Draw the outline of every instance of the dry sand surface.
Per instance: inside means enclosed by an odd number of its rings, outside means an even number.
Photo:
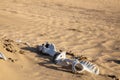
[[[4,53],[4,54],[8,59],[5,61],[1,59],[0,62],[0,80],[119,80],[120,78],[120,0],[0,0],[0,52]],[[85,72],[82,74],[74,74],[59,67],[55,65],[45,56],[38,55],[36,51],[36,45],[44,43],[45,42],[50,42],[55,43],[58,50],[72,51],[76,55],[83,55],[87,57],[94,63],[98,65],[100,69],[100,75],[95,75]]]

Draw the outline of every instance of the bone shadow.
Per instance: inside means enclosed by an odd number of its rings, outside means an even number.
[[[38,51],[38,47],[22,47],[21,49],[29,51],[33,53],[38,54],[34,57],[38,57],[46,59],[52,60],[50,56],[46,54],[47,55],[43,54],[41,53],[43,52]]]
[[[52,61],[52,57],[48,56],[50,55],[45,55],[41,53],[43,52],[39,52],[37,48],[38,47],[22,47],[21,49],[29,51],[34,53],[37,54],[35,57],[39,57],[43,59],[46,59],[42,62],[37,63],[38,65],[43,66],[50,69],[62,71],[66,72],[70,72],[71,74],[71,71],[67,68],[68,69],[64,68],[63,68],[59,66],[59,67],[54,65],[54,63]],[[49,60],[46,60],[47,59]]]
[[[22,47],[21,49],[25,50],[38,54],[38,52],[37,48],[33,47]]]
[[[71,73],[71,71],[67,69],[63,68],[59,66],[59,67],[55,65],[50,61],[47,61],[43,62],[39,62],[38,65],[43,66],[50,69],[57,70],[65,72],[67,72]]]
[[[112,61],[118,64],[120,64],[120,60],[108,60],[108,62],[111,62]]]

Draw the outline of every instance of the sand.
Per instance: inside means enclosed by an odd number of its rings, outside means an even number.
[[[29,1],[23,0],[0,0],[0,51],[8,58],[5,62],[3,59],[0,59],[0,80],[119,80],[120,78],[120,0],[27,0]],[[100,75],[96,75],[85,72],[82,74],[74,74],[55,65],[50,61],[48,57],[37,54],[36,46],[45,42],[50,42],[55,44],[58,50],[72,51],[74,55],[78,56],[83,55],[87,57],[94,63],[98,65],[100,69]]]

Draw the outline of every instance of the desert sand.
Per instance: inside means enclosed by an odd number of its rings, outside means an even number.
[[[7,60],[0,59],[0,80],[119,80],[120,78],[120,0],[0,0],[0,52],[4,54],[7,58]],[[86,72],[82,74],[74,74],[69,71],[65,70],[59,66],[57,66],[50,61],[48,57],[37,54],[36,46],[45,42],[50,42],[55,44],[58,50],[72,51],[74,55],[78,56],[82,55],[87,57],[91,62],[97,64],[100,69],[100,74],[96,75]]]

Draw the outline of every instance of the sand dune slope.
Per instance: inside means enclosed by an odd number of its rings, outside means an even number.
[[[4,53],[8,60],[4,61],[5,60],[0,59],[0,80],[56,80],[120,80],[120,8],[120,0],[27,0],[29,1],[23,0],[0,0],[0,52]],[[68,71],[53,64],[49,59],[49,57],[38,55],[36,49],[36,45],[44,43],[45,42],[50,42],[55,43],[58,50],[73,51],[74,55],[78,56],[83,55],[89,58],[89,60],[98,65],[100,69],[100,75],[95,75],[85,72],[82,74],[72,74],[68,69]]]

